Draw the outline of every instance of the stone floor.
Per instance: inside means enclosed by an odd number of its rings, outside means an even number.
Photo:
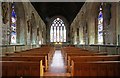
[[[45,72],[44,76],[68,76],[66,77],[70,76],[70,73],[67,73],[66,69],[67,69],[62,55],[61,52],[61,50],[56,50],[53,56],[53,60],[52,58],[50,65],[49,63],[49,67],[48,72]]]

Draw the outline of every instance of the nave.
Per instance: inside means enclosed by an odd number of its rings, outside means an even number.
[[[119,77],[120,75],[120,8],[120,2],[97,2],[94,0],[92,0],[96,2],[57,2],[31,2],[28,0],[28,2],[0,2],[0,19],[1,23],[0,28],[0,59],[1,57],[0,64],[0,76],[5,77],[3,78],[10,77],[16,77],[21,78],[30,77],[34,78],[39,77],[64,77],[77,77],[75,76],[82,77]]]
[[[82,77],[97,77],[101,76],[106,77],[119,77],[120,69],[120,55],[109,55],[105,52],[95,52],[88,50],[80,48],[68,46],[64,47],[63,46],[60,50],[56,50],[55,47],[48,46],[44,46],[44,47],[37,48],[26,51],[20,52],[10,53],[6,53],[6,55],[4,56],[2,56],[2,61],[0,61],[2,64],[2,76],[3,78],[6,77],[40,77],[77,77],[75,76]],[[11,71],[12,69],[12,73]]]

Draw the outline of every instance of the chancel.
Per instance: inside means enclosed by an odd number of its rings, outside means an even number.
[[[0,65],[0,74],[1,78],[15,78],[13,77],[23,78],[32,77],[30,78],[43,77],[69,77],[67,78],[76,77],[112,77],[117,78],[115,77],[120,77],[120,2],[31,2],[28,0],[28,2],[0,2],[0,58],[1,56]]]

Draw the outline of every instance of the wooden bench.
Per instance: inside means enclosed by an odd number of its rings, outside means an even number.
[[[47,56],[10,56],[8,57],[4,56],[6,57],[2,57],[2,61],[31,61],[36,62],[34,61],[40,62],[42,59],[43,63],[44,67],[46,72],[48,68],[48,63]]]
[[[35,62],[21,61],[0,61],[1,64],[2,62],[2,77],[5,77],[3,78],[8,77],[16,77],[16,76],[20,78],[20,77],[24,77],[22,78],[27,77],[36,77],[43,76],[43,68],[41,64],[42,62],[43,61],[39,62]]]
[[[67,53],[73,51],[74,52],[75,51],[79,52],[77,51],[89,51],[84,49],[73,47],[64,47],[60,49],[62,50],[61,51],[64,56],[64,53]]]
[[[72,76],[76,76],[87,77],[101,77],[101,76],[105,77],[109,76],[108,77],[114,76],[112,77],[116,77],[120,76],[120,61],[95,61],[93,62],[73,62],[72,67],[72,71],[71,69],[72,75]]]
[[[90,52],[88,50],[82,49],[67,49],[69,50],[62,49],[61,52],[62,50],[62,55],[65,56],[67,52],[68,53],[73,53],[78,52],[76,53],[83,52]]]
[[[118,55],[110,55],[104,56],[106,55],[102,56],[70,56],[69,55],[67,64],[68,66],[68,71],[70,71],[72,63],[72,61],[77,62],[82,62],[95,61],[120,61],[120,56]]]
[[[6,56],[4,57],[3,58],[4,61],[10,61],[8,60],[15,61],[38,61],[43,60],[43,64],[45,67],[46,72],[48,68],[48,62],[50,61],[51,57],[54,52],[55,48],[53,47],[43,47],[41,48],[37,48],[24,51],[12,53],[6,53]]]
[[[112,61],[120,61],[120,55],[102,55],[100,56],[69,56],[68,59],[69,61],[73,61],[72,60],[77,62],[77,61],[81,62],[92,61],[109,61],[107,60]]]
[[[72,47],[68,47],[66,48],[62,48],[62,54],[64,55],[65,59],[66,62],[68,60],[68,56],[90,56],[103,55],[107,55],[107,53],[105,52],[96,52],[90,51],[83,49]]]
[[[44,48],[37,48],[25,51],[12,53],[7,53],[4,55],[9,56],[47,56],[48,63],[50,61],[52,56],[53,56],[55,49],[54,47],[50,48],[44,47],[46,48],[42,47]]]
[[[102,53],[98,53],[86,52],[77,52],[75,53],[66,53],[65,60],[66,61],[67,61],[69,56],[98,56],[101,55],[99,56],[103,55],[107,55],[103,53],[102,55]]]
[[[120,66],[119,68],[120,62],[120,56],[118,55],[107,55],[107,52],[95,52],[82,49],[73,47],[65,47],[67,48],[62,48],[62,54],[64,55],[65,59],[66,62],[68,59],[68,70],[70,70],[73,77],[74,76],[82,76],[80,77],[84,76],[86,77],[89,76],[87,77],[94,76],[119,76],[120,72]]]

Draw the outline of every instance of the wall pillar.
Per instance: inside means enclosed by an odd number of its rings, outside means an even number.
[[[116,18],[117,16],[116,21],[117,19],[116,24],[117,22],[116,27],[116,33],[117,41],[117,45],[120,45],[120,2],[117,3],[117,5],[116,16]]]
[[[2,55],[2,8],[1,7],[2,7],[1,2],[0,2],[0,55]],[[1,76],[1,73],[0,73],[0,76]],[[0,60],[1,60],[1,57]],[[0,67],[2,67],[0,66]],[[2,69],[0,68],[0,69]]]

